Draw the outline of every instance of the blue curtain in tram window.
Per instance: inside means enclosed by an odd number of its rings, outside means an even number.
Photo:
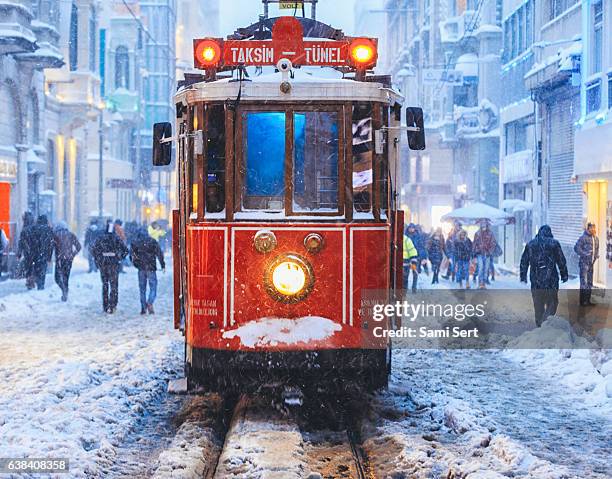
[[[248,196],[284,196],[285,131],[285,112],[260,112],[258,113],[248,113],[246,119],[246,192]]]
[[[305,174],[304,170],[305,156],[305,138],[306,116],[307,115],[295,113],[294,116],[294,179],[294,196],[296,196],[304,193],[305,189]]]

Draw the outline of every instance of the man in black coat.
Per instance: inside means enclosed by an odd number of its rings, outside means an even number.
[[[73,233],[69,231],[67,224],[63,222],[59,222],[55,227],[54,236],[54,248],[56,261],[55,270],[55,280],[62,292],[61,301],[67,301],[69,286],[69,278],[74,257],[78,254],[81,249],[81,245],[77,238]]]
[[[599,257],[599,240],[597,236],[595,223],[588,223],[587,227],[574,246],[574,250],[579,257],[580,285],[580,306],[590,306],[596,304],[591,301],[591,294],[593,283],[594,264]]]
[[[102,283],[102,290],[103,308],[105,312],[111,314],[115,313],[118,302],[118,287],[119,265],[128,254],[127,248],[118,236],[114,233],[114,226],[112,222],[108,222],[105,232],[97,238],[91,247],[91,252],[97,267],[100,271]]]
[[[21,273],[18,277],[26,277],[26,289],[33,289],[35,285],[33,270],[33,262],[31,253],[29,249],[31,241],[31,233],[35,223],[34,217],[32,213],[28,211],[23,214],[23,226],[18,240],[17,259],[20,260],[19,266]]]
[[[27,247],[32,263],[32,272],[38,290],[43,290],[45,285],[45,280],[48,264],[51,260],[54,247],[54,241],[53,232],[50,226],[46,215],[42,215],[38,217],[37,222],[31,229],[27,239],[28,243]]]
[[[132,239],[130,247],[130,257],[133,264],[138,270],[138,274],[141,306],[141,314],[154,314],[153,304],[156,298],[157,286],[157,277],[156,272],[158,259],[162,269],[165,270],[165,263],[163,254],[158,242],[148,235],[147,231],[141,231]],[[149,294],[148,299],[146,294],[147,282],[149,286]]]
[[[564,283],[568,280],[568,273],[565,256],[558,241],[554,239],[551,229],[548,225],[543,225],[534,239],[527,244],[521,258],[520,267],[520,278],[522,282],[527,282],[527,272],[529,268],[532,297],[534,305],[536,326],[540,327],[547,317],[556,314],[558,303],[559,275]]]

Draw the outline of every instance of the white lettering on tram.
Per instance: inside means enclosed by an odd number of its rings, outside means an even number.
[[[342,63],[341,52],[340,47],[334,47],[315,46],[311,47],[305,47],[306,59],[306,63]]]
[[[261,63],[272,63],[274,59],[274,47],[260,46],[258,47],[231,47],[232,61],[234,63],[242,63],[246,64]]]

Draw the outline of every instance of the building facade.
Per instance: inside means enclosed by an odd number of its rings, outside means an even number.
[[[608,0],[591,1],[584,1],[580,7],[582,19],[581,26],[582,50],[580,84],[580,111],[575,133],[573,174],[576,182],[582,189],[584,201],[582,223],[591,222],[597,224],[600,243],[600,260],[596,265],[594,279],[596,283],[608,289],[612,287],[612,119],[612,1]]]
[[[176,0],[150,0],[140,3],[141,18],[145,28],[143,33],[144,53],[143,86],[144,120],[140,134],[141,176],[143,180],[143,213],[145,221],[170,218],[171,210],[175,204],[174,179],[175,163],[167,167],[152,167],[152,132],[154,123],[171,121],[174,117],[174,106],[172,99],[176,89],[176,50],[175,46],[177,21],[176,14]]]
[[[535,9],[535,40],[531,48],[534,54],[534,65],[525,73],[525,83],[536,103],[534,116],[537,157],[534,173],[538,187],[534,191],[533,212],[534,230],[540,225],[549,223],[555,236],[560,242],[568,262],[569,271],[576,275],[578,271],[577,258],[572,249],[584,226],[583,221],[584,195],[582,187],[575,177],[574,164],[575,127],[580,118],[580,80],[582,43],[580,39],[582,17],[580,3],[573,0],[556,2],[540,2]]]
[[[380,46],[387,51],[384,73],[391,74],[395,85],[404,95],[406,105],[423,107],[427,140],[427,149],[421,152],[410,152],[404,142],[402,152],[402,177],[401,202],[406,214],[406,220],[421,224],[427,231],[440,225],[440,217],[454,208],[453,183],[453,157],[452,142],[448,142],[446,126],[452,123],[452,84],[442,79],[441,75],[435,75],[444,71],[443,65],[445,53],[442,47],[441,32],[437,25],[445,18],[440,4],[426,1],[389,0],[383,5],[387,15],[385,42]]]
[[[59,1],[35,1],[0,2],[0,201],[0,225],[10,240],[13,253],[21,225],[21,215],[28,210],[36,214],[46,213],[46,205],[51,199],[53,192],[48,191],[46,178],[48,160],[54,153],[48,151],[49,125],[44,113],[46,101],[43,69],[48,68],[59,68],[63,63],[63,57],[58,49],[59,35]],[[6,257],[4,266],[10,268],[14,262],[14,256]]]

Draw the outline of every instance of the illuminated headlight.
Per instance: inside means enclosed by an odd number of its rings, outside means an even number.
[[[267,268],[264,277],[264,284],[268,293],[276,300],[288,303],[298,302],[306,297],[312,290],[314,283],[314,276],[312,267],[307,260],[300,256],[295,254],[277,256]]]

